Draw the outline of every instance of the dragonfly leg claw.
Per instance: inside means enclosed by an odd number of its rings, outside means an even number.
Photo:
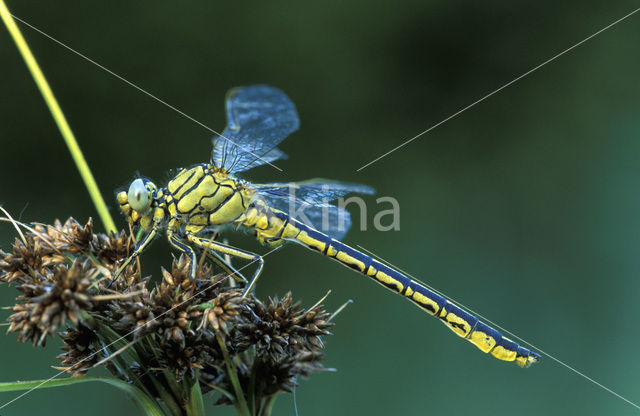
[[[245,307],[249,312],[252,315],[253,319],[253,323],[256,323],[260,321],[260,319],[249,305],[244,305]]]
[[[110,288],[112,284],[116,281],[129,264],[147,247],[154,238],[158,231],[158,227],[154,226],[149,233],[145,235],[138,245],[136,247],[134,251],[122,264],[118,269],[110,283],[108,284],[107,288]]]

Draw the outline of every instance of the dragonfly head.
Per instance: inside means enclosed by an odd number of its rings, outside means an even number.
[[[146,178],[137,178],[131,184],[128,191],[122,191],[117,194],[117,199],[120,205],[121,211],[125,214],[132,225],[140,224],[144,229],[148,229],[151,225],[153,220],[153,208],[157,188],[155,184]]]

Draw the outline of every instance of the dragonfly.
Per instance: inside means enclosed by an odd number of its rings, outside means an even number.
[[[206,237],[207,232],[228,225],[253,231],[259,241],[271,246],[277,246],[287,241],[293,241],[336,261],[365,276],[410,301],[429,314],[437,318],[456,334],[470,342],[482,351],[502,360],[514,362],[524,368],[540,360],[540,355],[521,346],[450,301],[413,279],[342,242],[351,222],[348,211],[330,202],[351,193],[372,194],[375,190],[365,185],[317,179],[302,182],[257,184],[242,179],[235,174],[288,157],[277,146],[288,136],[299,128],[299,119],[294,103],[279,89],[264,84],[231,89],[226,98],[227,127],[222,134],[212,139],[213,149],[209,162],[182,169],[161,189],[146,177],[134,179],[127,191],[118,192],[117,197],[121,209],[132,226],[139,226],[146,232],[130,256],[119,267],[113,281],[164,230],[170,245],[190,258],[191,278],[196,276],[196,249],[201,251],[233,278],[245,285],[243,296],[249,294],[263,269],[264,263],[262,256]],[[231,257],[257,263],[257,267],[249,281],[228,262]]]

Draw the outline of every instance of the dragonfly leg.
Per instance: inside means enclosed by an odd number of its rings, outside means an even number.
[[[134,251],[123,263],[116,272],[114,277],[110,283],[109,282],[109,287],[118,279],[121,274],[130,263],[143,251],[144,251],[157,234],[158,230],[158,227],[154,225],[149,233],[145,235],[138,245],[136,247]]]
[[[223,271],[235,280],[236,282],[246,284],[248,283],[247,279],[239,272],[233,268],[229,261],[221,257],[218,253],[214,251],[206,250],[205,253],[207,257],[223,269]],[[227,254],[225,257],[229,257]]]
[[[218,242],[206,240],[189,233],[188,232],[187,237],[189,241],[205,250],[209,250],[221,254],[248,260],[252,263],[257,262],[258,266],[247,286],[245,288],[242,297],[246,297],[255,285],[264,265],[264,260],[260,255],[240,249],[224,244]]]
[[[186,255],[190,258],[190,276],[192,281],[195,280],[197,263],[196,253],[192,248],[180,240],[172,230],[168,228],[167,233],[167,237],[170,245]]]
[[[227,253],[224,257],[225,262],[231,266],[232,266],[231,259],[231,258]],[[224,239],[223,241],[222,239],[223,244],[229,245],[227,244],[229,243],[228,239]]]

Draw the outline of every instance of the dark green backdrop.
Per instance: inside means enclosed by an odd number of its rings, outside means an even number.
[[[633,401],[640,401],[638,342],[640,247],[640,118],[640,13],[614,27],[362,171],[356,169],[633,10],[638,2],[482,2],[421,1],[225,2],[111,1],[96,2],[10,0],[13,13],[216,130],[224,127],[223,96],[230,87],[262,82],[282,88],[297,104],[303,126],[282,147],[290,156],[281,173],[267,166],[251,172],[248,179],[282,181],[324,177],[370,184],[401,203],[400,232],[352,231],[345,242],[365,247]],[[526,370],[484,355],[414,307],[354,273],[300,247],[293,246],[269,256],[257,295],[283,294],[290,289],[309,306],[332,288],[327,304],[332,310],[351,297],[356,301],[339,317],[334,336],[327,339],[327,365],[338,372],[317,374],[298,388],[297,403],[300,415],[403,414],[630,414],[636,409],[548,358]],[[170,169],[208,160],[211,133],[24,26],[24,33],[53,87],[120,226],[125,225],[113,203],[114,190],[127,185],[137,171],[163,183]],[[73,216],[81,220],[97,216],[57,130],[5,28],[0,31],[0,176],[0,202],[11,212],[26,221],[46,221]],[[111,387],[90,385],[37,391],[0,411],[2,415],[40,414],[99,415],[135,412],[132,402]],[[0,336],[0,380],[39,379],[55,374],[57,342],[42,350],[15,342],[15,335]],[[170,248],[158,241],[144,257],[147,270],[157,271]],[[276,414],[294,414],[292,395],[278,399]],[[247,236],[229,236],[233,242],[249,249],[267,251]],[[0,246],[7,250],[14,235],[10,226],[0,224]],[[0,287],[1,305],[10,305],[17,292],[6,286]],[[368,198],[370,211],[376,210],[375,198]],[[210,414],[232,414],[210,407]],[[0,404],[15,396],[3,393]]]

